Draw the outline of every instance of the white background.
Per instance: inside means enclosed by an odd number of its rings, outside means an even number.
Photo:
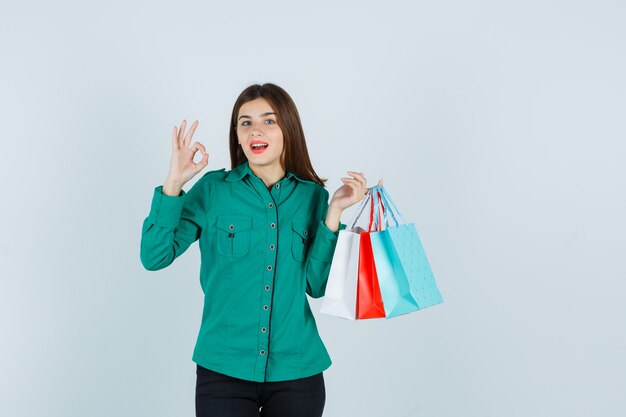
[[[200,120],[195,137],[210,151],[209,169],[230,168],[227,139],[230,111],[239,92],[252,83],[274,82],[287,90],[298,105],[314,167],[333,193],[348,170],[364,171],[371,185],[383,176],[388,192],[420,233],[445,303],[395,319],[352,322],[318,313],[322,299],[310,301],[334,365],[325,372],[327,398],[324,416],[472,416],[622,416],[626,411],[626,263],[626,167],[625,5],[620,1],[407,1],[361,2],[190,1],[22,2],[3,0],[0,6],[0,95],[2,208],[0,224],[0,416],[193,416],[195,371],[191,355],[200,322],[202,303],[197,242],[165,271],[144,271],[139,258],[140,227],[149,210],[153,189],[164,181],[169,167],[172,126]]]

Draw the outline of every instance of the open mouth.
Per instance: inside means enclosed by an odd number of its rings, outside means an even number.
[[[263,152],[268,148],[269,144],[265,142],[259,141],[253,141],[250,145],[250,147],[253,153],[258,154]]]

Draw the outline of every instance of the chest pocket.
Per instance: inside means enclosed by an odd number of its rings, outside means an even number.
[[[226,215],[217,217],[217,239],[216,243],[217,251],[220,255],[231,257],[240,257],[245,255],[249,252],[251,238],[252,220],[251,216],[239,215]]]
[[[311,245],[316,231],[315,226],[304,221],[298,220],[294,220],[292,223],[292,253],[295,260],[300,261],[304,261]]]

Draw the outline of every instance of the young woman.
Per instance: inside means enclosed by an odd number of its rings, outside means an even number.
[[[243,91],[235,102],[230,125],[231,170],[220,169],[207,172],[186,192],[182,190],[184,184],[208,165],[208,154],[200,142],[190,144],[198,122],[185,135],[186,121],[172,131],[172,155],[169,172],[163,185],[155,188],[149,215],[143,222],[140,256],[143,266],[152,271],[166,268],[195,241],[199,240],[201,255],[200,282],[205,295],[202,320],[192,360],[197,363],[196,416],[267,416],[296,417],[321,416],[325,403],[324,371],[331,365],[331,360],[318,332],[306,295],[316,298],[324,296],[331,262],[339,230],[346,227],[339,221],[343,210],[360,201],[368,191],[363,173],[348,171],[349,177],[342,178],[344,185],[335,191],[329,203],[325,182],[313,170],[296,106],[286,91],[274,84],[252,85]],[[198,150],[203,154],[201,161],[195,164],[192,159]]]

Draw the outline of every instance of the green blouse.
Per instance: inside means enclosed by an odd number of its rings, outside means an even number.
[[[290,171],[269,190],[260,178],[253,173],[247,161],[228,171],[223,169],[206,172],[187,192],[183,191],[177,197],[162,194],[162,186],[155,187],[149,215],[143,222],[140,255],[141,262],[147,270],[154,271],[167,267],[198,239],[201,254],[200,281],[205,297],[201,324],[192,360],[204,367],[237,378],[260,382],[278,381],[307,377],[326,370],[332,362],[319,334],[305,293],[316,299],[324,295],[332,258],[339,231],[347,226],[340,222],[338,231],[333,233],[324,223],[328,208],[328,191],[318,183],[300,179]]]

